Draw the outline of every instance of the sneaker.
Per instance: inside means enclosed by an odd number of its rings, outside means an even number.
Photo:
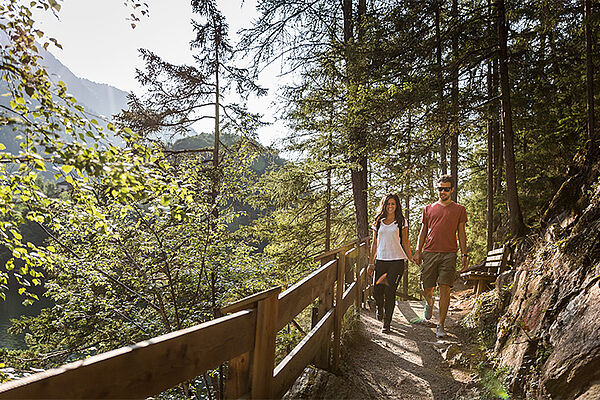
[[[439,325],[437,325],[436,333],[436,337],[439,338],[443,338],[447,336],[447,334],[445,331],[443,326]]]
[[[431,306],[426,302],[425,308],[425,312],[424,317],[425,319],[429,320],[432,318],[433,314],[433,307]]]

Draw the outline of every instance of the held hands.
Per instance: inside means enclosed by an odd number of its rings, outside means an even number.
[[[421,254],[421,252],[417,250],[414,254],[413,257],[413,262],[418,265],[420,266],[422,261]]]

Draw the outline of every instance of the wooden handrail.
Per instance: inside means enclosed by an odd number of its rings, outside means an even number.
[[[334,255],[334,258],[283,292],[277,287],[260,292],[224,307],[219,311],[232,314],[189,328],[157,337],[134,345],[125,347],[0,385],[0,399],[41,398],[49,399],[68,398],[141,398],[154,395],[227,362],[229,366],[226,393],[227,398],[265,398],[282,397],[305,367],[315,359],[325,360],[325,364],[336,368],[339,361],[341,329],[345,310],[354,302],[361,305],[362,283],[366,275],[365,252],[369,238],[348,242],[340,247],[317,256],[314,260],[323,260]],[[326,310],[299,344],[274,368],[275,334],[318,298]],[[355,274],[346,275],[346,259],[353,251],[358,251]],[[334,340],[331,349],[327,346],[333,336]],[[335,286],[335,303],[331,300]]]
[[[220,309],[221,314],[233,313],[241,310],[248,309],[256,308],[258,302],[270,296],[275,292],[279,293],[282,287],[274,287],[252,295],[228,305]]]
[[[344,243],[337,248],[320,254],[314,257],[313,259],[314,261],[318,261],[322,259],[338,253],[340,252],[340,249],[349,248],[357,244],[365,241],[369,239],[369,237],[368,236],[363,238]]]
[[[0,399],[23,399],[144,398],[162,392],[217,366],[238,355],[253,349],[256,314],[253,310],[246,310],[189,328],[167,334],[68,364],[0,385]]]
[[[332,260],[283,292],[279,296],[280,306],[277,326],[279,330],[286,326],[297,315],[302,311],[317,297],[336,281],[337,260]]]

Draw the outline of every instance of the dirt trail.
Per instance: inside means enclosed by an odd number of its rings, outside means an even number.
[[[339,373],[335,375],[327,372],[313,369],[305,371],[303,379],[299,380],[293,393],[289,398],[357,399],[361,398],[382,399],[423,399],[446,400],[456,398],[457,394],[464,391],[467,384],[472,378],[471,372],[459,367],[454,367],[445,358],[449,360],[457,354],[462,342],[457,324],[460,319],[470,307],[470,300],[465,293],[453,293],[449,313],[446,322],[447,338],[437,339],[435,333],[438,313],[437,306],[437,298],[433,318],[429,321],[423,321],[424,302],[408,301],[398,301],[392,323],[392,332],[388,334],[381,333],[381,322],[377,321],[373,312],[362,310],[358,331],[351,343],[346,346]]]

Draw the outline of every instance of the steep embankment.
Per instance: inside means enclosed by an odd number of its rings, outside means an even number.
[[[570,170],[570,176],[556,195],[544,219],[545,230],[535,239],[537,243],[525,250],[518,251],[522,259],[515,271],[508,306],[498,323],[495,353],[503,366],[507,366],[511,372],[511,390],[515,396],[530,398],[574,399],[600,399],[600,174],[600,163],[597,158],[593,162],[584,163]]]

